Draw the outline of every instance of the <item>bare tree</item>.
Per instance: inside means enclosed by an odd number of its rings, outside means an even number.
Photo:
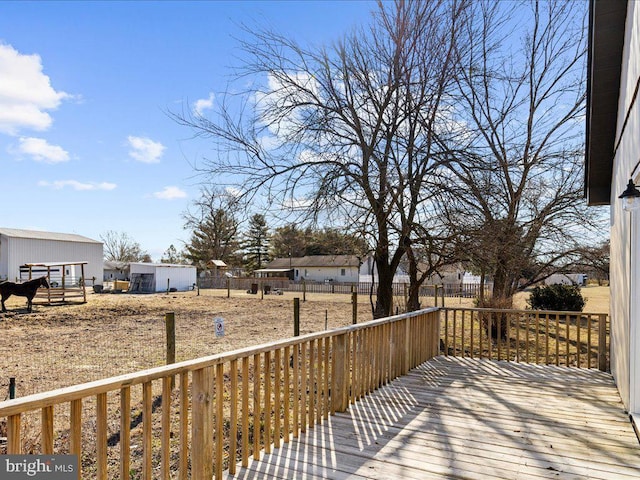
[[[128,262],[137,262],[141,261],[150,262],[151,259],[148,253],[141,248],[140,244],[133,239],[125,232],[108,231],[100,235],[103,245],[104,256],[105,260],[110,261],[127,263]]]
[[[242,78],[266,80],[266,84],[255,84],[234,104],[236,97],[227,96],[213,120],[187,111],[173,117],[179,122],[193,129],[196,135],[214,140],[218,148],[217,158],[207,160],[203,170],[210,179],[237,179],[237,186],[249,199],[263,193],[269,204],[304,213],[307,218],[324,218],[348,225],[367,240],[373,252],[379,280],[372,308],[375,317],[389,315],[392,309],[392,280],[416,226],[427,222],[423,215],[430,210],[421,207],[431,198],[425,179],[434,172],[435,148],[443,143],[435,141],[433,126],[438,122],[455,70],[453,50],[459,31],[458,19],[467,4],[466,0],[400,1],[391,4],[381,2],[370,28],[356,31],[331,47],[306,48],[275,32],[255,31],[243,45],[250,58],[241,72]]]
[[[468,40],[465,49],[458,51],[459,72],[457,94],[453,119],[459,134],[451,148],[449,160],[442,163],[443,190],[440,205],[449,223],[457,228],[459,241],[468,253],[467,257],[480,271],[493,279],[493,305],[509,306],[514,292],[535,282],[571,261],[590,221],[582,202],[584,133],[581,118],[585,110],[586,4],[567,1],[529,2],[529,16],[523,8],[527,3],[505,3],[481,0],[474,2],[466,27]]]

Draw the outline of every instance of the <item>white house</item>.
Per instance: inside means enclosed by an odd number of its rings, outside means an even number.
[[[287,277],[295,281],[300,281],[304,280],[308,281],[325,282],[348,283],[357,283],[359,280],[359,272],[360,260],[354,255],[314,255],[312,256],[286,258],[277,258],[272,261],[262,269],[256,270],[254,273],[259,277]]]
[[[589,205],[610,205],[611,245],[611,272],[610,277],[611,299],[611,369],[622,399],[636,426],[640,425],[640,210],[632,208],[638,205],[638,197],[628,203],[631,209],[622,208],[626,201],[618,197],[625,191],[630,180],[637,186],[640,182],[640,101],[638,94],[640,87],[640,1],[600,1],[590,0],[588,84],[587,97],[586,196]]]
[[[129,291],[133,292],[146,293],[160,292],[174,289],[177,291],[186,291],[192,289],[196,282],[197,272],[195,266],[190,265],[155,263],[133,262],[129,264],[130,270],[130,284]]]
[[[80,235],[72,234],[36,231],[6,228],[0,228],[0,279],[15,281],[20,278],[20,267],[26,264],[36,264],[51,263],[70,264],[82,262],[88,262],[84,266],[84,273],[88,286],[94,277],[96,284],[102,284],[103,274],[103,243]],[[80,274],[74,271],[73,275]],[[70,271],[66,275],[72,275]]]

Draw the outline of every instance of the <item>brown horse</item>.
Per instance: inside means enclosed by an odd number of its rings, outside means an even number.
[[[44,276],[39,278],[30,280],[26,282],[22,283],[4,282],[0,283],[0,289],[2,312],[7,312],[5,305],[5,301],[12,295],[27,297],[27,310],[30,314],[32,311],[32,301],[35,296],[37,289],[41,287],[49,288],[49,284],[46,276]]]

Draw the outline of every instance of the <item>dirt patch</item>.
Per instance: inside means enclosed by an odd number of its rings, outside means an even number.
[[[26,302],[21,297],[12,297],[7,303],[8,313],[0,314],[0,331],[3,341],[0,345],[0,400],[4,400],[8,394],[9,377],[16,377],[17,395],[21,396],[161,365],[166,359],[165,314],[174,311],[176,320],[176,356],[179,361],[255,345],[293,336],[293,296],[301,297],[301,334],[351,324],[352,308],[349,295],[308,294],[304,303],[301,294],[268,295],[263,297],[234,291],[228,299],[226,290],[201,290],[199,295],[195,292],[141,295],[125,294],[89,294],[87,304],[70,304],[54,306],[36,305],[32,314],[26,313]],[[371,311],[364,298],[359,300],[358,321],[371,320]],[[224,337],[216,337],[214,318],[224,318]]]

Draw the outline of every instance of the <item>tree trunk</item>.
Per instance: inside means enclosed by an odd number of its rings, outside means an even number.
[[[377,268],[378,276],[378,283],[376,291],[376,301],[373,314],[374,318],[383,318],[392,314],[393,308],[393,273],[388,261],[388,252],[376,252],[374,256]]]

